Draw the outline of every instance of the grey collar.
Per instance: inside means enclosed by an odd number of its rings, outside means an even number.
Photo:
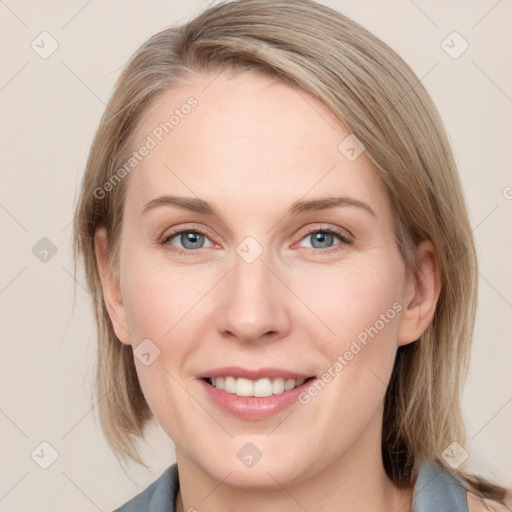
[[[421,464],[414,490],[412,512],[468,512],[466,495],[466,491],[461,479],[456,473],[450,471],[439,463],[431,461],[426,461]]]
[[[414,490],[412,512],[468,512],[466,493],[460,477],[440,464],[432,461],[426,461],[421,464]],[[178,466],[173,464],[163,472],[160,477],[143,491],[114,512],[139,512],[143,510],[147,512],[174,512],[174,506],[179,489]]]

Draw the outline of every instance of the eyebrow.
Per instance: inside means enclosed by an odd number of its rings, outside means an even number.
[[[342,206],[350,206],[359,208],[373,216],[376,217],[374,210],[367,204],[357,199],[345,196],[339,197],[331,197],[308,200],[299,200],[293,203],[289,209],[289,214],[296,216],[306,212],[322,210]],[[145,214],[149,211],[161,206],[174,206],[207,215],[221,217],[214,207],[208,202],[198,198],[191,198],[167,195],[160,196],[146,203],[142,211],[141,215]]]

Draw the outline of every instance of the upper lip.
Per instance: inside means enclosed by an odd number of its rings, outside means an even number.
[[[230,367],[225,367],[208,370],[198,375],[198,378],[211,378],[231,376],[237,378],[245,378],[251,380],[258,380],[263,378],[267,378],[271,379],[281,377],[287,379],[307,379],[313,375],[286,369],[269,367],[265,368],[251,369],[234,366],[228,366]]]

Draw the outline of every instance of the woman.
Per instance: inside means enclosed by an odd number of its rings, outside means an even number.
[[[505,510],[506,490],[463,472],[465,433],[460,410],[460,389],[468,362],[476,299],[475,251],[460,183],[444,129],[429,96],[408,66],[386,45],[344,15],[308,0],[293,1],[246,0],[213,6],[188,23],[156,34],[136,52],[121,76],[93,141],[76,213],[75,232],[76,255],[83,255],[89,288],[95,300],[99,341],[98,387],[102,425],[115,452],[141,462],[133,442],[154,416],[176,446],[176,462],[156,482],[118,510],[182,511],[271,510],[385,510],[420,511]]]

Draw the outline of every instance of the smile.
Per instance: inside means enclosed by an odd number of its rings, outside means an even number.
[[[208,370],[196,377],[206,397],[215,407],[232,416],[247,420],[264,420],[282,412],[298,403],[298,396],[317,379],[310,374],[281,368],[269,368],[251,369],[232,366]]]
[[[236,378],[233,376],[227,376],[223,377],[205,378],[206,382],[217,389],[243,397],[268,397],[274,395],[278,395],[303,385],[307,379],[303,378],[299,379],[287,378],[280,377],[274,378],[261,378],[257,380],[252,380],[245,378]]]

